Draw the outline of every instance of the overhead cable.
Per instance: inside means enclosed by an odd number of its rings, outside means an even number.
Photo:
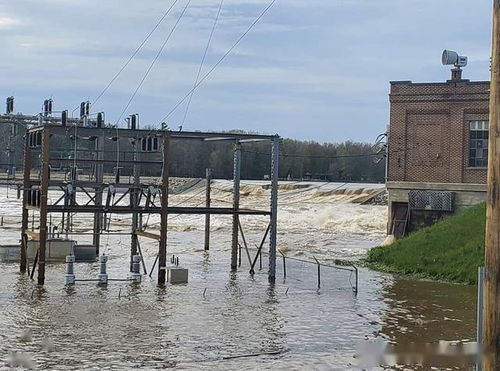
[[[119,116],[115,124],[118,125],[121,119],[127,110],[140,89],[157,61],[161,55],[164,49],[184,15],[188,7],[192,0],[188,0],[182,11],[176,21],[176,22],[168,35],[164,41],[155,57],[137,86],[132,95]]]
[[[201,75],[202,70],[213,36],[220,16],[224,0],[221,0],[211,31],[210,35],[207,42],[202,59],[201,60],[200,64],[194,84],[194,88],[198,82]],[[194,93],[194,89],[190,95],[188,100],[181,125],[185,125],[184,124],[186,120],[191,103]]]
[[[166,12],[162,16],[154,26],[153,28],[144,39],[137,48],[131,55],[125,63],[120,69],[113,77],[110,81],[97,97],[96,97],[92,103],[92,105],[96,104],[100,99],[104,95],[114,82],[121,74],[139,52],[153,34],[163,22],[167,16],[168,16],[175,5],[179,0],[174,0],[173,2]]]
[[[226,58],[239,44],[243,39],[269,10],[274,4],[278,0],[272,0],[268,5],[249,27],[214,65],[198,82],[182,99],[180,99],[177,103],[170,111],[161,121],[162,123],[169,118],[186,99],[201,85]]]

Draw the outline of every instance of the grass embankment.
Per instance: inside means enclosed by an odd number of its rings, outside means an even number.
[[[475,284],[477,280],[477,267],[484,265],[485,217],[485,203],[472,207],[457,215],[450,217],[431,226],[418,231],[388,246],[374,248],[370,250],[366,259],[366,265],[370,268],[391,273],[407,275],[419,278],[469,284]]]

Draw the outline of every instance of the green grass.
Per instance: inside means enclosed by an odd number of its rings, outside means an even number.
[[[374,248],[370,250],[365,261],[366,266],[373,269],[390,273],[406,275],[418,278],[469,284],[475,284],[477,280],[477,267],[484,265],[485,217],[485,204],[483,203],[472,207],[457,215],[450,217],[431,226],[420,230],[388,246]]]

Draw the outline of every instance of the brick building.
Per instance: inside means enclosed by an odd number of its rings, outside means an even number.
[[[387,186],[389,197],[389,215],[388,232],[399,237],[423,225],[427,225],[444,216],[484,200],[486,195],[488,128],[489,82],[485,81],[473,82],[462,78],[461,69],[453,69],[451,80],[440,83],[413,83],[409,81],[399,81],[391,82],[390,100],[390,122],[388,140]]]

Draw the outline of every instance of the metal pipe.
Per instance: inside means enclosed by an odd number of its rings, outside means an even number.
[[[318,260],[313,255],[313,257],[317,264],[317,275],[318,285],[318,289],[320,289],[321,285],[321,270],[320,268],[321,266]]]
[[[353,265],[352,267],[354,268],[355,272],[355,294],[357,297],[357,295],[359,291],[359,272],[357,267]]]
[[[277,238],[277,227],[278,185],[279,163],[280,141],[279,137],[275,137],[272,142],[271,165],[271,187],[270,226],[269,251],[269,264],[268,279],[270,283],[274,283],[276,276],[276,260]]]
[[[260,269],[262,269],[262,249],[270,229],[270,223],[267,228],[263,238],[258,248],[257,254],[256,255],[251,265],[250,272],[251,275],[255,274],[254,268],[258,257],[260,257]]]
[[[157,255],[153,265],[149,274],[150,279],[152,276],[152,274],[157,263],[159,258],[159,255]]]
[[[30,274],[30,279],[33,279],[35,271],[35,270],[37,266],[39,255],[39,249],[37,249],[34,260],[33,265],[33,267]]]
[[[137,238],[137,243],[138,251],[140,256],[143,269],[145,275],[147,274],[147,270],[145,265],[144,258],[143,256],[141,247],[138,239]]]
[[[252,264],[252,262],[249,251],[245,236],[243,230],[239,217],[238,215],[238,224],[241,235],[245,248],[249,264]],[[241,244],[240,246],[240,267],[241,265]]]
[[[241,164],[241,144],[237,141],[234,146],[234,152],[233,175],[233,211],[238,211],[239,208],[240,196]],[[232,230],[232,238],[231,261],[231,268],[233,271],[237,269],[238,257],[238,215],[233,213]]]
[[[281,250],[278,250],[281,255],[282,255],[283,263],[283,270],[284,278],[286,278],[286,273],[287,275],[286,268],[286,258],[284,254]]]
[[[238,266],[241,267],[241,256],[242,248],[240,243],[238,243]]]
[[[210,208],[211,204],[211,189],[212,175],[212,171],[209,167],[206,170],[206,200],[205,205],[207,209]],[[210,214],[207,213],[205,216],[205,232],[204,247],[205,251],[209,251],[210,239]]]

